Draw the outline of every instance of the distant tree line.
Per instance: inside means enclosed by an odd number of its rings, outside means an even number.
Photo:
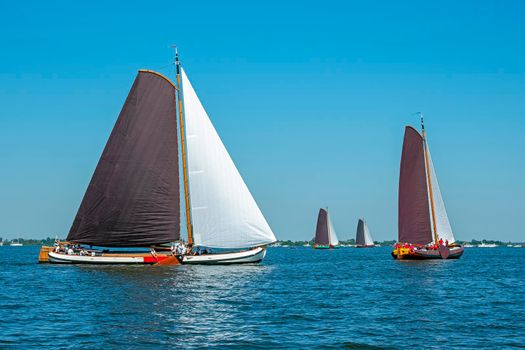
[[[3,240],[0,236],[0,242],[3,242],[4,245],[9,245],[13,242],[18,242],[24,245],[53,245],[55,241],[55,238],[48,237],[44,239],[26,239],[22,238],[9,240]],[[505,242],[498,240],[488,240],[482,239],[484,240],[458,241],[458,243],[463,245],[466,244],[477,245],[482,244],[495,244],[499,246],[505,246],[509,244],[521,244],[525,243],[525,242]],[[294,246],[298,246],[313,245],[313,240],[306,241],[279,240],[273,244],[279,245]],[[392,246],[397,242],[394,240],[389,240],[385,241],[377,241],[373,242],[377,245],[388,246]],[[355,245],[355,239],[351,239],[347,240],[341,240],[339,244],[346,245]]]
[[[20,243],[24,245],[24,246],[35,245],[53,245],[55,241],[55,238],[48,237],[44,239],[31,239],[17,238],[10,240],[7,239],[5,240],[0,237],[0,242],[3,242],[4,245],[9,245],[14,242]]]
[[[486,240],[484,239],[480,241],[479,240],[463,241],[458,241],[458,243],[462,245],[466,244],[477,245],[484,243],[485,244],[495,244],[499,246],[505,246],[509,244],[523,244],[523,242],[505,242],[497,240]],[[313,240],[307,241],[278,240],[278,241],[274,243],[275,245],[290,246],[298,246],[313,245]],[[375,245],[388,246],[392,246],[398,241],[394,240],[387,240],[385,241],[374,241]],[[355,239],[351,239],[347,240],[340,240],[340,244],[345,245],[355,245]]]

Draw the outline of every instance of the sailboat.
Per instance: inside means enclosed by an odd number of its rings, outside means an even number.
[[[313,247],[315,249],[330,249],[338,247],[339,242],[329,214],[327,209],[321,208],[319,211],[316,229]]]
[[[367,248],[374,247],[374,242],[372,238],[367,224],[365,220],[363,219],[359,219],[356,234],[356,248]]]
[[[152,70],[140,70],[128,96],[100,159],[65,242],[58,243],[54,249],[47,248],[48,261],[57,263],[174,264],[228,264],[260,262],[265,256],[267,245],[276,241],[275,236],[228,153],[180,62],[176,51],[176,83]],[[172,248],[181,241],[181,225],[187,233],[187,240],[181,253]],[[134,248],[127,251],[109,250],[115,248]],[[182,197],[180,187],[185,188]],[[97,250],[91,246],[104,247]]]
[[[392,255],[394,259],[451,259],[458,258],[464,253],[464,248],[457,244],[453,234],[437,179],[429,149],[424,126],[423,116],[421,115],[422,134],[410,126],[405,127],[405,131],[400,169],[398,208],[398,242],[395,246]]]

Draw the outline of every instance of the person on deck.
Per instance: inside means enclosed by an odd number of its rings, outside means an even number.
[[[443,241],[441,237],[439,240],[439,245],[443,245]]]

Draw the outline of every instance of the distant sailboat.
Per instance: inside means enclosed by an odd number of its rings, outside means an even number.
[[[98,164],[67,238],[73,244],[107,247],[150,247],[152,252],[132,253],[98,251],[74,247],[72,255],[60,250],[49,252],[49,261],[60,263],[226,264],[260,262],[266,254],[266,246],[277,240],[234,164],[179,62],[177,53],[176,58],[176,84],[157,72],[140,70],[121,112]],[[183,253],[169,253],[169,245],[160,250],[159,246],[181,240],[181,225],[184,218],[189,250]],[[179,188],[182,181],[184,189],[182,206]],[[182,164],[182,177],[179,171],[179,158]],[[181,216],[181,207],[185,208],[185,217]],[[212,249],[220,250],[211,254]]]
[[[340,244],[338,239],[327,209],[321,208],[319,211],[313,248],[316,249],[327,249],[334,248]]]
[[[432,161],[424,128],[423,118],[421,115],[422,134],[410,126],[406,126],[401,161],[399,187],[398,220],[398,241],[391,255],[396,259],[446,259],[459,258],[463,253],[464,249],[456,243],[448,218]]]
[[[365,219],[359,219],[356,234],[356,247],[359,248],[365,248],[374,247],[374,242],[371,236],[368,226],[364,220]]]

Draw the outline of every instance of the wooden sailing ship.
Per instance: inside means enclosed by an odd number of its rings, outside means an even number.
[[[321,208],[319,211],[316,229],[314,240],[313,249],[331,249],[336,248],[339,244],[339,242],[329,214],[328,209]]]
[[[154,71],[140,69],[97,166],[68,235],[66,243],[57,243],[55,248],[43,247],[40,260],[56,263],[179,264],[225,264],[259,262],[265,257],[267,244],[274,242],[276,238],[247,187],[210,120],[176,55],[176,83]],[[170,250],[170,244],[181,241],[181,225],[186,233],[185,249],[180,251]],[[133,248],[133,251],[117,251],[112,248]],[[181,197],[180,186],[184,189]],[[95,250],[92,246],[103,247]]]
[[[459,258],[465,249],[456,243],[444,204],[431,157],[424,127],[423,116],[421,115],[422,134],[409,125],[405,130],[400,170],[398,208],[398,242],[395,246],[392,255],[394,259],[450,259]]]
[[[370,231],[366,222],[364,219],[359,219],[357,228],[356,233],[356,248],[370,248],[375,246],[373,240],[371,236]]]

